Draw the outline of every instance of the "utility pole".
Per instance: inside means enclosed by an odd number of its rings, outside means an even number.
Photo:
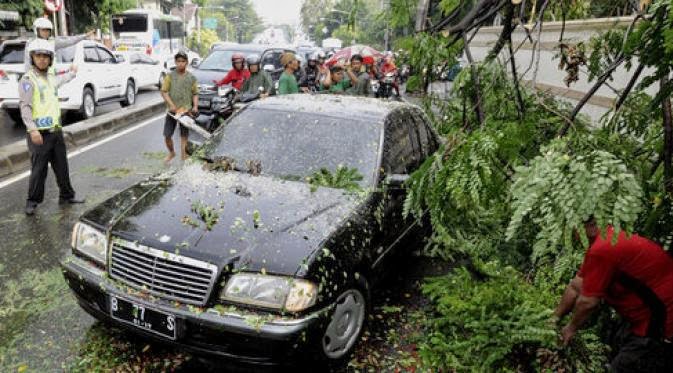
[[[66,2],[62,0],[62,5],[60,11],[59,9],[59,14],[60,32],[61,36],[66,36],[68,35],[68,31],[66,21]]]

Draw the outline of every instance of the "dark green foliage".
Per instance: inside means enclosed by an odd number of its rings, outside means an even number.
[[[461,371],[499,372],[504,371],[527,371],[547,369],[554,371],[599,371],[605,362],[605,347],[591,335],[575,340],[570,353],[558,347],[556,327],[551,318],[553,304],[556,300],[553,293],[529,283],[513,267],[503,267],[496,261],[478,267],[482,279],[475,278],[466,268],[459,268],[451,275],[429,279],[422,291],[434,302],[436,316],[429,321],[430,332],[425,343],[421,347],[420,354],[426,364],[435,370],[443,370],[447,367]]]
[[[325,168],[322,168],[309,177],[308,181],[311,186],[311,191],[315,191],[320,186],[342,189],[352,192],[356,192],[362,189],[361,188],[358,182],[364,179],[363,177],[356,168],[350,168],[343,166],[338,166],[334,173]]]

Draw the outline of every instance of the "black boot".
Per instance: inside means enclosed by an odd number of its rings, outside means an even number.
[[[25,214],[29,216],[35,215],[34,214],[37,207],[37,203],[29,201],[27,201],[25,209]]]
[[[68,204],[80,204],[85,203],[85,199],[78,199],[74,197],[68,199],[60,198],[59,199],[59,205]]]

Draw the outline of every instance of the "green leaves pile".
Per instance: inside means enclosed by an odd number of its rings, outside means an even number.
[[[332,188],[343,189],[352,192],[356,192],[362,190],[358,182],[364,179],[363,177],[356,168],[349,168],[340,164],[333,173],[329,170],[325,168],[322,168],[307,178],[312,192],[316,191],[319,186],[323,186]]]
[[[568,106],[549,97],[524,90],[525,114],[519,113],[512,97],[513,85],[498,64],[479,66],[486,119],[480,126],[468,101],[461,98],[471,93],[469,69],[463,70],[454,83],[453,100],[441,102],[440,113],[433,113],[436,127],[447,141],[436,155],[427,161],[410,179],[405,212],[419,217],[427,210],[433,230],[427,254],[460,261],[468,265],[446,276],[428,280],[423,289],[434,305],[425,327],[430,337],[419,346],[423,363],[434,370],[501,371],[561,370],[572,371],[599,371],[607,360],[607,349],[595,327],[582,331],[569,348],[563,349],[557,345],[557,326],[550,321],[550,316],[565,286],[578,269],[588,243],[582,228],[587,218],[593,215],[601,226],[612,225],[618,230],[644,232],[648,221],[660,227],[667,219],[663,209],[656,215],[656,195],[663,201],[660,171],[650,172],[652,161],[661,149],[661,131],[652,128],[661,127],[660,119],[650,113],[649,125],[631,122],[628,117],[639,117],[637,105],[648,98],[639,96],[625,104],[621,117],[607,115],[600,128],[591,130],[581,116],[563,139],[556,136],[570,110]],[[577,230],[580,240],[573,239]]]

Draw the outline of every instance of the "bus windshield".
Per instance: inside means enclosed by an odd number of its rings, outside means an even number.
[[[113,17],[113,32],[116,33],[139,32],[148,32],[148,15],[144,14],[119,14],[114,16]]]

